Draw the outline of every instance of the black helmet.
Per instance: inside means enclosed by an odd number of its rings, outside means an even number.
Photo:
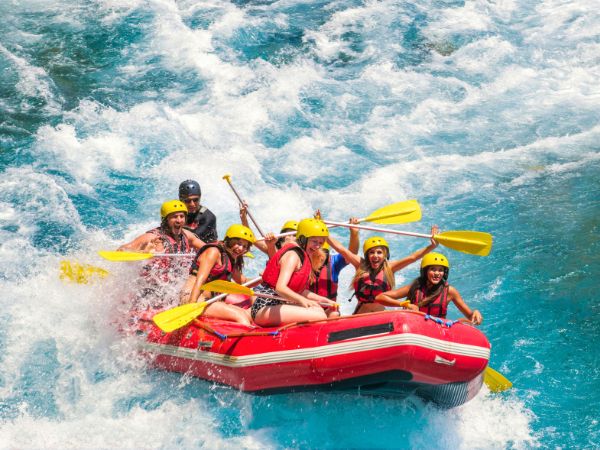
[[[179,197],[181,200],[186,198],[192,195],[196,195],[201,196],[201,191],[199,183],[193,180],[185,180],[180,184],[179,189]]]

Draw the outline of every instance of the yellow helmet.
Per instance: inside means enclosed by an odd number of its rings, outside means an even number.
[[[183,212],[187,214],[188,210],[185,204],[179,200],[171,200],[163,203],[161,207],[160,213],[161,215],[161,219],[165,219],[167,217],[171,214],[177,212]]]
[[[252,230],[245,226],[240,224],[232,224],[227,230],[225,236],[227,238],[236,238],[243,239],[253,244],[254,244],[256,240]]]
[[[298,224],[296,235],[296,239],[303,237],[307,238],[314,237],[328,237],[329,233],[328,229],[325,223],[319,220],[312,218],[308,218],[300,221]]]
[[[298,227],[298,222],[294,220],[287,220],[283,225],[280,232],[282,233],[286,231],[290,231],[292,230],[297,231]]]
[[[443,254],[437,253],[427,253],[422,259],[421,264],[421,268],[423,268],[434,265],[439,265],[444,267],[448,269],[450,268],[449,263],[447,259]]]
[[[363,246],[363,253],[366,257],[367,252],[371,249],[375,247],[382,246],[386,248],[387,254],[389,258],[389,246],[387,242],[384,238],[376,236],[368,238],[364,243]]]

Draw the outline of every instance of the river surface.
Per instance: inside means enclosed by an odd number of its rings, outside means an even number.
[[[600,303],[595,296],[599,286],[600,72],[600,6],[597,1],[453,0],[382,1],[2,0],[0,8],[0,448],[277,448],[409,448],[414,449],[597,448],[600,444]],[[495,246],[487,258],[441,248],[451,262],[450,281],[485,318],[481,328],[493,345],[490,365],[514,382],[513,390],[493,395],[485,387],[473,401],[446,412],[414,398],[400,400],[331,393],[307,393],[257,397],[189,377],[149,369],[114,326],[140,263],[110,263],[97,256],[97,250],[113,248],[158,224],[160,203],[176,196],[179,182],[189,177],[201,182],[204,204],[217,215],[220,236],[237,219],[237,200],[221,177],[228,172],[262,228],[277,231],[284,221],[309,216],[318,207],[332,221],[364,216],[386,204],[417,198],[423,210],[423,221],[396,227],[426,234],[433,223],[445,230],[475,230],[493,233]],[[63,258],[109,269],[111,276],[95,284],[67,284],[57,277]],[[392,257],[402,257],[427,243],[423,239],[388,235]],[[342,310],[349,314],[355,304],[347,302],[352,269],[341,272]],[[407,282],[418,274],[416,263],[397,274],[397,283]],[[248,275],[258,273],[266,261],[260,254],[246,266]],[[335,232],[345,243],[347,231]]]

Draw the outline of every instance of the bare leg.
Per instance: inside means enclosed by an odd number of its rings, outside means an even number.
[[[210,317],[225,320],[236,322],[248,326],[252,326],[252,323],[249,311],[243,309],[232,305],[228,305],[222,302],[217,301],[207,306],[203,315]]]
[[[299,306],[284,304],[281,305],[267,306],[261,309],[258,312],[255,318],[255,324],[265,327],[268,326],[274,326],[301,321],[310,320],[323,320],[327,318],[326,314],[320,306],[306,308]]]

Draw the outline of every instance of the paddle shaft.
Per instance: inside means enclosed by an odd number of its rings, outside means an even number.
[[[197,254],[195,253],[151,253],[152,257],[193,257]]]
[[[340,227],[355,228],[367,230],[376,231],[387,233],[413,236],[427,238],[431,238],[432,236],[428,234],[417,233],[394,230],[387,229],[374,227],[364,226],[347,223],[334,222],[330,221],[322,221],[329,225],[333,225],[328,228]],[[275,238],[283,237],[292,235],[296,235],[296,231],[287,232],[274,235]],[[262,238],[256,239],[258,241],[263,240],[266,238]]]
[[[433,235],[427,234],[410,232],[406,231],[394,230],[384,228],[372,227],[368,226],[351,224],[340,222],[336,222],[324,220],[324,222],[328,225],[340,226],[350,228],[355,228],[378,232],[410,236],[426,238],[431,239]]]
[[[274,238],[278,238],[287,236],[294,235],[298,232],[294,231],[289,231],[291,232],[287,232],[274,235]],[[264,236],[261,238],[256,239],[256,241],[261,241],[265,240],[265,238]]]
[[[369,216],[357,219],[360,224],[361,223],[367,221],[381,220],[384,219],[397,216],[400,215],[396,212],[393,212],[388,214],[380,215],[373,217]],[[331,221],[323,221],[326,223],[332,225],[328,228],[333,228],[342,226],[345,226],[340,224],[343,222]],[[344,224],[351,225],[351,223],[349,222],[344,222]],[[358,228],[360,227],[355,227]]]
[[[206,301],[207,305],[212,303],[223,299],[226,298],[229,293],[223,293]],[[246,282],[241,285],[246,287],[262,280],[262,277],[257,277],[253,279]]]
[[[231,181],[231,175],[224,175],[223,178],[227,181],[229,185],[241,204],[245,204],[243,200],[233,185]],[[253,216],[247,208],[246,212],[252,221],[260,235],[264,237],[264,234],[259,226]]]

